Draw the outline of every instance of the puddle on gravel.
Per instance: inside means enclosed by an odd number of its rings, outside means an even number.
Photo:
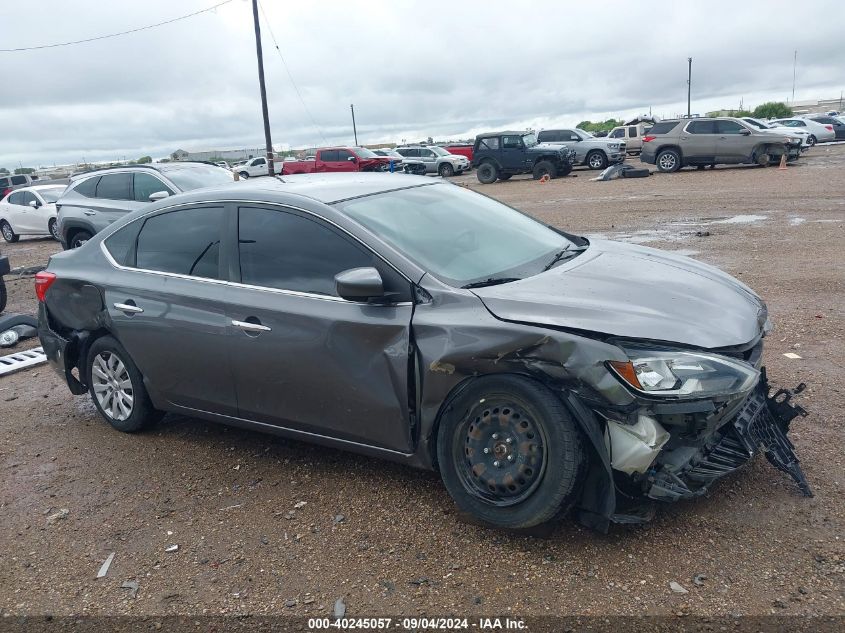
[[[797,226],[802,224],[806,222],[806,219],[802,217],[791,217],[789,221],[790,225],[795,226]]]
[[[766,220],[769,216],[752,214],[748,214],[746,215],[738,215],[724,219],[714,220],[707,224],[748,224]]]

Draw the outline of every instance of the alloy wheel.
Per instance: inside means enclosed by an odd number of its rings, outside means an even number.
[[[590,156],[589,165],[592,169],[596,169],[601,168],[603,164],[603,160],[601,154],[594,154]]]
[[[669,153],[665,153],[659,158],[660,167],[665,170],[670,170],[674,168],[676,163],[675,155]]]
[[[547,444],[542,426],[535,421],[527,409],[515,402],[507,400],[485,400],[476,406],[459,429],[460,441],[455,443],[458,474],[465,488],[477,497],[497,506],[508,506],[518,504],[530,496],[542,480],[547,459]]]
[[[9,242],[13,241],[14,235],[11,226],[7,223],[3,223],[2,228],[2,233],[5,240]]]
[[[60,240],[60,237],[58,229],[57,221],[53,220],[49,226],[49,230],[52,237],[56,240]]]
[[[93,390],[98,403],[105,414],[115,420],[120,421],[126,420],[132,413],[134,404],[134,391],[131,378],[125,365],[117,355],[109,351],[103,351],[95,357],[91,371],[91,378]]]

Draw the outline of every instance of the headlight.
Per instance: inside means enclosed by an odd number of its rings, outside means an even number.
[[[607,145],[608,149],[613,150],[618,150],[620,146],[619,143],[612,143]]]
[[[633,347],[623,348],[630,360],[626,362],[610,361],[609,366],[618,378],[637,391],[653,396],[691,399],[743,393],[751,389],[758,381],[759,371],[747,363],[715,354],[677,350],[663,350]]]

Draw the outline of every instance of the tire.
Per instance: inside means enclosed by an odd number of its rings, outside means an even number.
[[[48,229],[49,233],[53,239],[60,242],[61,241],[61,237],[58,230],[58,226],[57,219],[54,218],[48,221]]]
[[[240,171],[239,174],[240,178],[245,179],[245,180],[250,178],[249,173],[245,171]]]
[[[485,184],[493,184],[498,178],[498,168],[493,163],[487,162],[479,166],[477,173],[477,178],[480,183]]]
[[[68,249],[75,249],[80,247],[86,242],[93,237],[88,231],[81,230],[73,234],[73,237],[69,240]]]
[[[658,170],[664,173],[671,173],[677,171],[681,166],[681,158],[679,153],[673,149],[666,149],[660,151],[657,155],[655,160]]]
[[[813,135],[809,135],[807,139],[807,144],[809,147],[813,147],[817,142],[817,138]]]
[[[579,429],[559,398],[541,384],[524,377],[501,375],[481,377],[451,402],[442,417],[438,431],[436,452],[441,476],[445,486],[459,508],[484,524],[497,528],[524,529],[547,523],[568,511],[581,491],[586,460]]]
[[[589,169],[594,170],[602,170],[606,168],[608,164],[608,160],[606,154],[600,150],[591,150],[586,157],[586,163]]]
[[[621,176],[625,178],[642,178],[650,176],[650,170],[645,168],[632,168],[630,169],[622,170],[620,173]]]
[[[558,175],[558,170],[552,162],[545,160],[541,160],[534,166],[532,175],[534,180],[538,180],[547,175],[551,178],[556,178]]]
[[[498,178],[499,181],[505,181],[509,180],[512,176],[514,174],[500,174]]]
[[[15,243],[19,241],[20,235],[15,234],[10,224],[4,219],[0,224],[0,232],[3,236],[6,242]]]
[[[438,170],[438,174],[442,177],[451,177],[455,174],[454,169],[450,163],[442,163]]]
[[[764,151],[758,154],[755,154],[754,161],[760,166],[766,168],[770,163],[771,159],[771,155],[766,151]]]
[[[141,431],[159,420],[163,415],[153,408],[139,371],[122,345],[111,336],[103,336],[95,341],[91,346],[86,363],[85,373],[90,395],[100,414],[118,431],[130,433]]]
[[[1,276],[0,279],[0,313],[2,313],[5,308],[7,304],[7,291],[6,287],[5,282]]]

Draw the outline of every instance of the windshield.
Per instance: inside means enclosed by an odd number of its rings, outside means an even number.
[[[56,202],[66,187],[50,187],[52,188],[38,189],[37,192],[38,194],[47,204]]]
[[[336,204],[343,212],[404,254],[418,265],[446,283],[458,287],[474,282],[499,277],[520,278],[540,273],[555,253],[572,245],[569,240],[537,221],[493,199],[451,184],[435,184],[359,198]]]
[[[233,176],[230,171],[217,166],[205,165],[193,165],[170,168],[162,172],[183,192],[201,188],[227,184],[233,182]]]
[[[450,153],[442,148],[438,146],[430,146],[429,149],[430,149],[436,154],[440,156],[445,156],[450,155]]]
[[[537,144],[537,139],[535,133],[530,133],[522,136],[523,141],[526,147],[530,147]]]
[[[594,135],[582,129],[578,128],[575,129],[576,133],[580,135],[582,139],[583,140],[594,137]]]
[[[761,129],[771,129],[770,126],[760,121],[750,118],[746,118],[742,120],[747,123],[757,127]]]
[[[353,150],[356,155],[360,158],[374,158],[379,156],[367,148],[360,147],[354,147]]]

